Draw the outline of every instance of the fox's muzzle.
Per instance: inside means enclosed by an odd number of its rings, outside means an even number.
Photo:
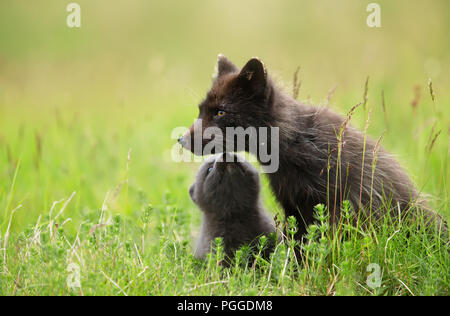
[[[184,148],[189,150],[196,155],[203,156],[203,150],[206,145],[211,139],[205,139],[203,134],[202,119],[197,119],[191,127],[178,139],[178,143]]]
[[[197,119],[194,123],[178,140],[179,144],[184,148],[190,150],[194,154],[200,156],[214,154],[224,151],[219,148],[223,148],[221,141],[223,139],[221,131],[218,127],[212,127],[204,128],[202,124],[202,119]]]

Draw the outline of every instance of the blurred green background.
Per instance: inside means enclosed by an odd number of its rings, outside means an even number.
[[[368,105],[373,108],[369,134],[377,139],[387,127],[382,144],[397,156],[422,191],[431,195],[431,204],[442,213],[449,211],[448,168],[450,116],[449,74],[450,60],[450,1],[377,1],[381,7],[381,28],[369,28],[366,24],[368,1],[172,1],[128,1],[81,0],[81,28],[68,28],[66,22],[68,1],[47,1],[1,0],[0,5],[0,220],[3,233],[12,208],[22,203],[22,208],[14,219],[13,230],[35,222],[39,214],[47,214],[54,201],[69,197],[73,190],[77,193],[65,212],[76,222],[85,212],[96,212],[101,208],[107,194],[106,204],[111,211],[130,214],[141,211],[146,204],[164,204],[170,197],[193,219],[192,225],[198,226],[199,214],[186,193],[199,164],[175,163],[169,157],[175,141],[171,137],[171,130],[178,126],[189,126],[197,115],[197,105],[209,88],[218,53],[223,53],[241,67],[251,56],[260,56],[280,86],[291,92],[294,71],[300,65],[300,100],[325,105],[330,89],[337,86],[329,106],[343,114],[363,98],[365,80],[369,75]],[[278,208],[265,183],[264,196],[267,207],[273,211]],[[353,118],[353,124],[362,128],[366,119],[362,110]],[[432,79],[437,102],[432,103],[427,84]],[[386,100],[386,115],[382,112],[381,97],[382,90]],[[440,132],[430,150],[430,141]]]

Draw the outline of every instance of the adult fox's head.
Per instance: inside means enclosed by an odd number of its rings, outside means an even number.
[[[272,126],[273,116],[271,112],[271,105],[273,101],[273,88],[267,76],[266,70],[262,62],[257,58],[251,58],[241,70],[223,55],[219,55],[217,76],[214,80],[211,88],[206,97],[199,105],[199,116],[194,123],[178,141],[185,148],[197,155],[212,154],[224,151],[240,151],[244,150],[252,152],[250,141],[254,139],[255,151],[259,146],[268,144],[267,138],[261,141],[259,127],[267,128]]]

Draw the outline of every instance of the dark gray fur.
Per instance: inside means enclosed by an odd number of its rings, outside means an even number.
[[[309,224],[313,222],[313,207],[320,203],[327,205],[332,222],[339,218],[341,205],[344,200],[349,200],[359,215],[378,219],[387,214],[394,216],[412,214],[413,220],[421,210],[430,221],[442,222],[440,216],[426,208],[411,180],[395,158],[382,148],[376,151],[376,142],[368,137],[364,146],[364,133],[348,124],[343,135],[340,162],[338,163],[338,143],[337,136],[345,119],[328,108],[311,106],[296,100],[276,87],[268,75],[262,62],[256,58],[251,58],[241,70],[224,56],[219,56],[218,65],[218,75],[206,97],[199,107],[199,118],[202,122],[202,129],[209,127],[219,127],[225,135],[227,127],[279,127],[280,133],[279,146],[280,152],[278,172],[268,174],[272,190],[285,211],[285,215],[296,217],[298,224],[298,239],[304,235]],[[192,143],[194,133],[200,132],[195,123],[179,141],[182,145],[197,154]],[[375,170],[372,170],[375,151],[377,156]],[[217,116],[217,110],[226,111],[225,115]],[[204,145],[211,140],[203,139]],[[326,170],[329,162],[330,170]]]
[[[241,157],[233,154],[223,154],[216,156],[211,156],[201,166],[197,174],[195,182],[191,185],[189,192],[192,199],[199,207],[203,213],[202,226],[195,252],[196,258],[204,258],[207,253],[211,251],[212,242],[218,237],[223,238],[225,255],[231,259],[235,251],[245,244],[253,244],[262,235],[268,236],[275,231],[274,223],[266,213],[260,200],[260,180],[258,172],[252,165]]]

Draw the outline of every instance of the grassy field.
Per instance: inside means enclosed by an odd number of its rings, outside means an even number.
[[[383,134],[382,145],[396,156],[434,209],[448,219],[450,214],[450,78],[449,1],[378,1],[381,7],[381,29],[366,26],[366,3],[362,1],[203,1],[120,1],[114,2],[80,0],[82,24],[78,30],[66,27],[66,2],[53,0],[29,1],[4,0],[0,4],[0,295],[450,295],[450,261],[448,244],[404,223],[386,223],[379,229],[354,230],[343,218],[340,234],[333,234],[325,222],[312,229],[305,247],[303,262],[296,262],[290,241],[279,244],[269,262],[257,257],[255,265],[245,265],[245,251],[240,252],[240,262],[227,270],[220,266],[220,250],[203,263],[192,257],[194,241],[200,230],[200,213],[189,197],[188,192],[199,163],[174,163],[170,154],[175,142],[170,133],[176,127],[190,125],[197,115],[197,106],[210,86],[218,53],[223,53],[241,67],[251,56],[260,56],[280,86],[291,92],[294,71],[300,66],[300,99],[318,105],[327,105],[343,115],[356,103],[363,101],[366,80],[368,76],[367,111],[360,107],[352,118],[352,125],[364,129],[368,108],[372,109],[368,134],[376,139]],[[274,216],[283,214],[263,177],[265,206]],[[378,271],[382,283],[373,288],[365,281]],[[378,264],[380,271],[370,270],[371,264]]]

